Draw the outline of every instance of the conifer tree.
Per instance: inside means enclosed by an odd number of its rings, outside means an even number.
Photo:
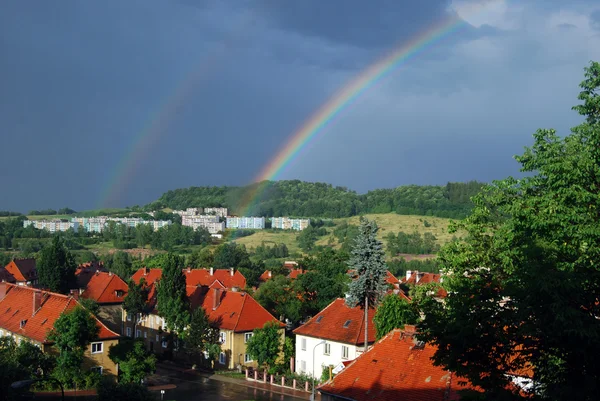
[[[37,261],[36,266],[38,277],[40,287],[55,292],[66,294],[70,289],[75,288],[75,275],[76,265],[73,256],[66,247],[63,240],[59,236],[55,236],[50,244],[43,248]]]
[[[349,287],[349,295],[346,301],[349,306],[359,306],[365,310],[365,353],[368,345],[368,307],[377,305],[380,301],[385,293],[387,268],[384,261],[384,256],[383,243],[376,238],[378,230],[376,222],[361,217],[360,222],[359,233],[355,240],[355,244],[351,252],[351,256],[348,265],[351,271],[350,274],[354,278]]]

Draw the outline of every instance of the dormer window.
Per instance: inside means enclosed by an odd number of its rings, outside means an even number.
[[[320,323],[323,317],[324,316],[319,316],[316,321],[316,323]]]
[[[344,323],[343,328],[348,328],[351,323],[351,320],[348,320]]]
[[[121,290],[116,290],[115,293],[116,297],[123,297],[123,291]]]
[[[23,329],[25,327],[27,320],[21,320],[20,323],[20,329]]]

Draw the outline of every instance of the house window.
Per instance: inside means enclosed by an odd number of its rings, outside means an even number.
[[[103,343],[101,342],[97,342],[95,343],[91,343],[91,350],[92,354],[101,353],[103,352]]]
[[[249,339],[253,336],[253,333],[245,333],[245,343],[247,343]]]
[[[144,336],[145,340],[147,337],[147,333],[148,332],[144,331]]]
[[[307,344],[306,338],[302,338],[301,341],[301,350],[305,351],[306,349],[306,342]]]
[[[344,359],[348,359],[349,353],[349,348],[346,346],[342,346],[342,358]]]
[[[330,355],[330,350],[331,344],[329,343],[325,343],[324,346],[324,355]]]
[[[3,330],[0,330],[0,337],[4,336],[4,334]]]
[[[167,348],[168,346],[168,342],[165,340],[163,340],[162,343],[162,348]]]
[[[101,375],[102,375],[103,371],[103,367],[101,366],[95,366],[90,369],[92,372],[97,373]]]
[[[126,330],[126,335],[129,337],[133,336],[132,335],[132,331],[131,327],[127,327]]]
[[[160,338],[159,340],[159,336],[157,333],[156,338],[156,342],[159,342]]]
[[[226,357],[225,353],[221,352],[219,355],[219,363],[223,365],[226,363]]]
[[[136,338],[142,337],[141,336],[141,330],[137,329],[136,332]]]
[[[300,362],[300,366],[301,372],[306,372],[306,361],[302,360]]]
[[[246,363],[252,362],[253,360],[251,356],[249,354],[245,354],[244,361]]]
[[[226,333],[224,332],[220,332],[219,335],[219,340],[221,344],[225,345],[226,343]]]
[[[132,315],[131,313],[127,313],[127,321],[132,321]]]

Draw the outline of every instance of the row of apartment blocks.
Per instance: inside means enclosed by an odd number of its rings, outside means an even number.
[[[182,215],[182,225],[191,227],[195,230],[199,228],[204,228],[208,230],[212,234],[216,234],[225,230],[225,223],[220,221],[220,217],[216,215]]]
[[[183,217],[204,217],[201,215],[211,215],[225,218],[228,214],[228,209],[226,208],[215,207],[205,208],[197,207],[199,208],[188,208],[185,210],[173,210],[172,213],[177,214]]]
[[[139,218],[132,218],[128,217],[122,218],[116,218],[104,216],[89,218],[75,217],[68,221],[58,219],[48,220],[27,220],[23,221],[23,227],[26,228],[32,226],[37,229],[44,229],[53,232],[66,231],[72,228],[76,233],[80,229],[90,232],[103,232],[107,225],[111,222],[125,225],[129,227],[137,227],[138,225],[145,224],[151,225],[155,231],[161,228],[172,224],[171,220],[146,220]]]
[[[227,217],[227,228],[232,229],[265,229],[265,217]],[[302,230],[308,227],[310,223],[310,219],[292,219],[288,217],[273,217],[269,219],[271,222],[271,227],[275,229],[294,230]]]

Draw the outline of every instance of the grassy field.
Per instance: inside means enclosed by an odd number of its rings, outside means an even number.
[[[286,245],[290,253],[300,252],[296,239],[298,232],[289,231],[273,232],[262,231],[258,230],[257,232],[249,236],[235,239],[236,243],[243,244],[248,248],[255,248],[263,244],[263,242],[267,245],[281,244],[282,243]]]
[[[449,219],[435,217],[419,216],[400,215],[393,213],[379,214],[366,215],[367,218],[375,220],[380,228],[379,233],[379,238],[384,241],[384,236],[391,232],[396,233],[400,231],[408,233],[417,232],[421,234],[428,232],[433,234],[437,238],[437,242],[441,245],[450,241],[454,234],[449,234],[448,229]],[[291,253],[296,252],[300,252],[296,239],[298,232],[289,231],[281,232],[258,231],[254,234],[243,238],[236,239],[236,243],[245,244],[247,248],[260,246],[263,242],[267,244],[274,244],[285,243]],[[322,237],[317,241],[317,245],[326,245],[333,243],[334,248],[337,244],[337,240],[333,234],[334,227],[327,227],[329,235]],[[352,217],[334,220],[336,226],[346,222],[350,224],[359,225],[359,217]],[[429,225],[429,227],[424,226],[426,221]]]

